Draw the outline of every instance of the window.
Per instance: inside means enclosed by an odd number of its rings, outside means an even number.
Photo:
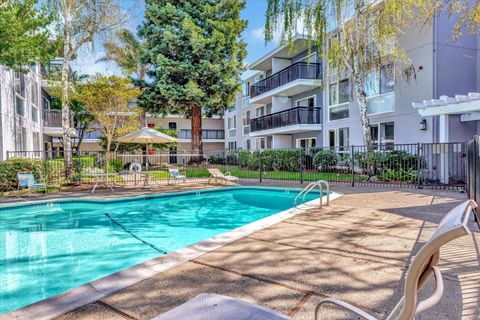
[[[314,108],[315,106],[315,96],[312,96],[307,98],[299,100],[296,101],[296,106],[299,107],[305,107]]]
[[[250,133],[250,111],[247,111],[243,113],[242,123],[243,127],[243,134],[245,135]]]
[[[14,80],[15,91],[16,93],[24,98],[25,98],[25,75],[21,73],[17,72],[15,72],[15,82]]]
[[[231,150],[236,150],[237,146],[236,148],[236,141],[230,141],[232,142],[228,142],[228,149]]]
[[[339,94],[338,99],[338,103],[341,104],[349,102],[349,88],[350,88],[348,79],[347,79],[340,81],[338,84],[339,89],[338,90]]]
[[[32,81],[31,84],[31,103],[36,106],[38,107],[39,103],[38,105],[38,84],[34,81]]]
[[[349,145],[349,128],[336,128],[338,129],[333,129],[329,130],[329,146],[332,147],[337,147],[339,151],[344,151]]]
[[[265,115],[265,107],[263,106],[256,109],[256,115],[257,119],[259,117],[261,117]]]
[[[307,138],[297,139],[296,142],[296,147],[299,148],[305,149],[314,148],[316,147],[316,138],[314,137],[310,137],[312,138]]]
[[[236,116],[232,116],[232,117],[227,118],[227,122],[228,134],[229,137],[235,137],[236,135]]]
[[[344,104],[342,105],[335,106],[333,107],[329,107],[329,121],[339,120],[349,118],[349,106],[348,104]]]
[[[251,141],[252,140],[249,139],[245,140],[245,148],[248,150],[252,149],[251,148]]]
[[[25,116],[25,79],[24,74],[16,72],[15,73],[15,77],[14,84],[15,94],[16,112],[18,115]]]
[[[32,118],[32,122],[33,121],[38,123],[39,119],[38,112],[38,107],[37,107],[33,105],[32,106],[31,114]]]
[[[267,146],[266,139],[265,137],[260,137],[262,138],[257,138],[256,141],[256,149],[266,149]]]
[[[33,150],[36,151],[41,151],[40,146],[40,136],[38,132],[33,132],[32,134],[33,146]]]
[[[24,151],[27,149],[26,142],[26,128],[19,127],[18,126],[16,130],[15,145],[16,151]]]
[[[236,127],[236,116],[233,116],[228,118],[227,123],[228,130],[235,129]]]
[[[394,91],[395,82],[394,79],[394,71],[392,65],[386,65],[376,69],[369,72],[366,77],[365,88],[366,93],[368,97],[389,93]]]
[[[244,82],[243,84],[243,88],[242,93],[243,91],[243,97],[248,97],[250,94],[250,82]]]
[[[250,126],[250,111],[247,111],[243,113],[243,117],[242,122],[243,120],[243,125],[244,127],[249,126]]]
[[[25,116],[25,103],[24,98],[23,98],[18,95],[16,97],[16,112],[18,115]]]
[[[345,79],[329,85],[329,121],[331,121],[349,118],[349,104],[350,88],[348,79]]]
[[[49,110],[50,108],[50,102],[47,98],[42,96],[42,106],[43,110]]]
[[[392,146],[394,143],[395,130],[394,129],[394,122],[388,122],[386,123],[375,124],[370,126],[370,132],[372,140],[372,145]]]
[[[177,123],[175,122],[169,122],[168,124],[168,128],[172,130],[176,130],[177,128]]]

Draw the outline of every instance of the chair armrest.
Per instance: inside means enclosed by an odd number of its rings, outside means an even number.
[[[327,298],[320,301],[315,310],[315,318],[316,320],[320,320],[319,316],[320,314],[320,309],[323,304],[327,304],[328,303],[336,305],[353,313],[365,319],[370,320],[378,320],[378,319],[358,308],[354,306],[340,300],[332,298]]]
[[[444,285],[442,276],[439,268],[435,266],[433,267],[432,268],[434,273],[434,277],[436,282],[436,287],[434,293],[428,298],[418,303],[415,313],[416,316],[432,307],[438,303],[441,299],[443,295],[444,289]]]

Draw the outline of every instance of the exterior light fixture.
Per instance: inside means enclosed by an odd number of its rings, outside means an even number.
[[[426,119],[422,119],[419,124],[419,129],[423,131],[427,130],[427,123]]]

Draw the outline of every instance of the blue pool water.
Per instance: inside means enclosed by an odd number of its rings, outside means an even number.
[[[297,191],[293,190],[239,187],[209,191],[191,192],[147,198],[125,198],[120,200],[104,201],[71,200],[67,202],[53,202],[13,208],[0,208],[0,314],[19,308],[121,270],[266,217],[292,207]],[[309,200],[319,196],[311,194]]]

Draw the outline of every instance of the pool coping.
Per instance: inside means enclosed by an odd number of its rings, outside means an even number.
[[[268,227],[318,206],[318,198],[296,207],[291,208],[201,241],[186,247],[109,275],[24,307],[0,315],[0,320],[26,319],[47,320],[57,317],[80,307],[98,300],[139,282],[185,263],[202,255]],[[225,187],[218,188],[159,194],[124,197],[134,200],[163,197],[159,195],[174,195],[195,194],[199,192],[209,192],[233,189],[277,189],[298,192],[302,189],[290,188],[260,187]],[[116,199],[90,199],[66,198],[39,201],[26,205],[18,204],[14,207],[34,206],[48,202],[83,202],[110,203]],[[342,196],[342,193],[330,192],[330,201]],[[326,204],[327,199],[323,198],[323,204]]]

